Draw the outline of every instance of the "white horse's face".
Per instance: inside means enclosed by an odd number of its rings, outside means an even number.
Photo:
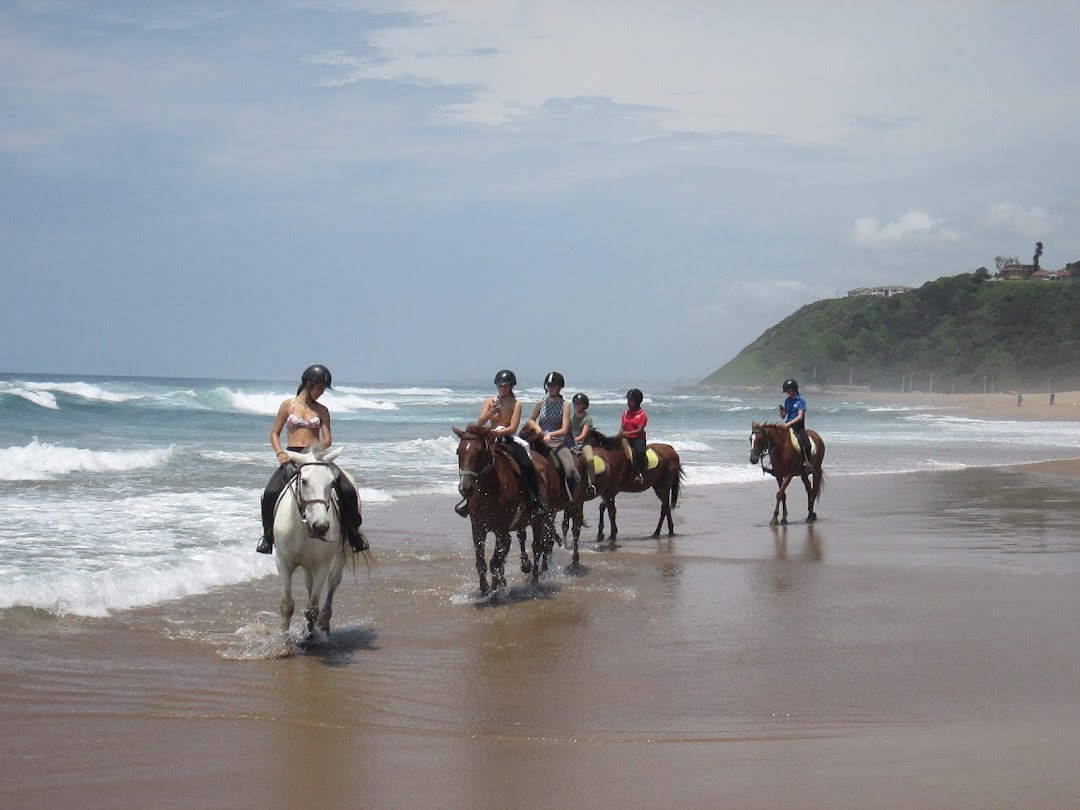
[[[325,537],[330,525],[330,508],[333,486],[339,473],[338,468],[332,464],[323,462],[315,462],[302,465],[299,471],[299,505],[309,532],[314,536],[320,538]]]

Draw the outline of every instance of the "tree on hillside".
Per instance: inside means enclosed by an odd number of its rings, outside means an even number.
[[[973,281],[977,284],[987,280],[990,278],[990,272],[986,267],[980,266],[975,272],[973,276]]]
[[[995,256],[995,264],[998,272],[1000,273],[1005,266],[1012,265],[1018,265],[1019,261],[1018,257]]]
[[[1035,252],[1033,258],[1033,273],[1039,271],[1040,259],[1043,252],[1043,243],[1040,241],[1035,244]]]

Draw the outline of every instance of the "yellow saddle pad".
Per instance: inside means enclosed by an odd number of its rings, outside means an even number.
[[[789,429],[789,437],[793,448],[801,454],[802,451],[797,434],[793,429]],[[808,433],[807,436],[810,456],[816,455],[817,449],[816,444]]]
[[[649,470],[653,469],[658,465],[659,461],[658,457],[652,448],[646,448],[646,468]],[[623,447],[628,461],[633,462],[633,452],[627,440],[623,439]]]

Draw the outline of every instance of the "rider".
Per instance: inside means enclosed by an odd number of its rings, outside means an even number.
[[[573,451],[579,454],[584,458],[587,482],[585,497],[590,499],[596,495],[594,480],[593,454],[589,435],[593,426],[593,419],[587,412],[590,402],[588,396],[583,393],[578,393],[573,396],[572,401],[575,413],[571,416],[570,434],[573,444]]]
[[[332,441],[329,410],[318,399],[332,384],[332,373],[324,365],[310,365],[304,372],[295,397],[282,401],[270,432],[270,442],[280,465],[271,478],[262,496],[261,507],[263,534],[256,551],[267,555],[272,552],[274,510],[279,496],[296,471],[296,467],[281,447],[280,436],[282,429],[287,430],[289,451],[307,452],[317,444],[328,448]],[[334,485],[344,527],[353,551],[365,551],[370,547],[360,530],[361,520],[357,490],[343,470],[337,477]]]
[[[534,514],[542,514],[546,509],[540,497],[537,473],[529,452],[527,443],[516,435],[521,421],[521,404],[517,400],[512,388],[516,383],[516,376],[512,371],[504,369],[496,374],[494,380],[498,393],[486,399],[482,407],[477,423],[480,427],[490,421],[492,428],[491,433],[516,461],[521,470],[525,485],[531,504],[531,509]]]
[[[560,395],[565,383],[564,377],[560,372],[552,371],[545,377],[544,386],[548,396],[535,404],[530,418],[536,421],[543,433],[543,441],[557,457],[562,465],[569,497],[572,501],[578,478],[578,472],[571,449],[573,445],[573,437],[570,430],[571,418],[571,405]]]
[[[626,439],[632,451],[634,465],[636,472],[636,483],[643,484],[646,461],[646,434],[647,414],[641,407],[643,400],[643,392],[637,388],[632,388],[627,393],[627,410],[622,414],[621,428],[617,436]]]
[[[788,379],[783,382],[783,390],[787,395],[785,402],[780,406],[780,412],[785,421],[783,426],[794,431],[798,439],[803,455],[803,464],[805,472],[811,472],[809,439],[806,434],[805,417],[807,409],[807,404],[804,398],[800,395],[797,381],[793,379]]]

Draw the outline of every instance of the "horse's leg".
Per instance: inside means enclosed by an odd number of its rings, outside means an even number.
[[[610,534],[609,539],[612,544],[616,543],[618,531],[616,520],[617,510],[614,496],[612,497],[608,503],[610,522]]]
[[[652,537],[659,538],[661,529],[666,517],[669,527],[669,536],[674,535],[671,518],[670,498],[669,491],[661,488],[659,484],[654,488],[661,501],[661,509],[658,523]]]
[[[532,570],[532,564],[526,550],[526,544],[527,534],[526,529],[520,529],[516,532],[519,543],[520,551],[521,569],[522,573],[529,574]]]
[[[605,513],[607,506],[607,501],[601,495],[601,501],[599,507],[599,517],[598,524],[597,543],[601,542],[605,539],[604,524]]]
[[[562,524],[561,525],[561,536],[562,544],[565,548],[566,543],[566,539],[570,528],[571,520],[570,512],[573,504],[572,500],[565,511],[564,509]]]
[[[290,646],[289,633],[291,621],[295,608],[295,603],[292,593],[292,580],[293,570],[284,564],[278,556],[278,565],[283,594],[280,606],[280,613],[282,621],[282,632],[287,646]]]
[[[778,478],[779,488],[776,498],[777,503],[770,524],[775,526],[778,522],[778,516],[782,508],[782,517],[779,521],[782,525],[787,525],[788,512],[786,504],[786,490],[792,479],[791,475],[783,476],[782,480]]]
[[[475,564],[479,579],[479,583],[481,595],[487,595],[490,591],[487,574],[487,566],[485,558],[486,532],[474,519],[472,526],[473,540],[475,556]]]
[[[304,615],[307,621],[307,631],[310,638],[314,633],[315,625],[319,612],[319,599],[326,580],[326,573],[321,571],[316,574],[312,573],[305,567],[305,578],[308,594],[308,601],[304,611]]]
[[[340,584],[344,567],[344,558],[340,555],[332,560],[326,586],[326,596],[317,619],[317,627],[328,635],[330,631],[330,622],[333,611],[332,602],[336,591]]]
[[[817,519],[814,511],[815,491],[816,487],[812,484],[809,476],[805,474],[802,477],[803,483],[806,490],[808,503],[807,522],[812,522]]]
[[[495,546],[490,563],[490,569],[492,580],[492,587],[495,591],[507,585],[505,574],[505,560],[508,554],[512,541],[509,529],[503,528],[495,530]]]
[[[579,544],[582,525],[583,525],[583,506],[579,500],[575,505],[572,516],[573,547],[572,560],[572,566],[577,567],[580,563]]]

